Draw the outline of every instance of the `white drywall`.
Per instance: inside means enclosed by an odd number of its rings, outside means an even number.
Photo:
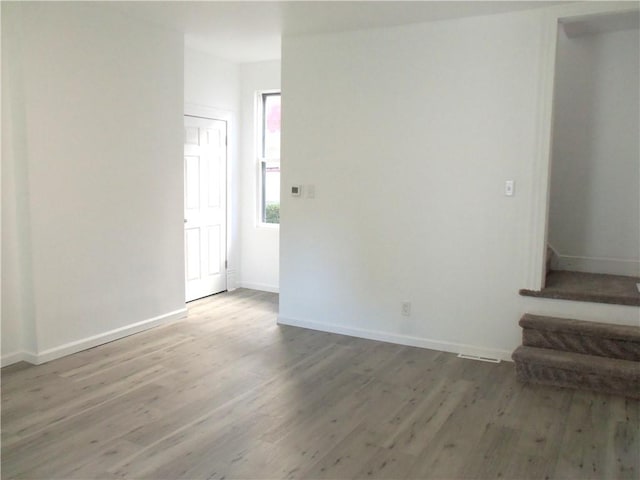
[[[9,177],[3,180],[3,237],[10,236],[2,256],[17,255],[3,270],[3,348],[20,349],[37,360],[48,359],[176,317],[184,310],[182,160],[183,84],[183,40],[180,34],[130,20],[97,3],[44,3],[3,4],[3,23],[9,14],[12,28],[3,31],[3,42],[9,41],[15,54],[8,59],[10,76],[21,80],[3,87],[3,101],[11,106],[3,109],[3,167],[8,167]],[[22,340],[17,340],[16,326],[21,324]],[[3,350],[3,356],[17,352]]]
[[[2,7],[2,202],[2,307],[1,349],[3,362],[20,360],[21,352],[26,349],[33,350],[34,345],[25,345],[25,339],[34,339],[33,299],[32,280],[30,270],[29,226],[27,205],[28,197],[25,155],[26,140],[24,134],[24,99],[19,86],[22,82],[21,70],[16,60],[20,55],[20,43],[19,36],[20,12],[4,3]]]
[[[239,205],[240,175],[238,158],[239,120],[239,66],[235,64],[189,48],[185,48],[184,69],[184,85],[185,113],[201,116],[214,116],[228,121],[227,177],[227,289],[232,290],[237,287],[240,259],[240,209]]]
[[[184,93],[185,103],[201,105],[231,112],[237,112],[239,95],[239,68],[237,64],[220,59],[205,53],[185,47],[184,66]]]
[[[531,167],[535,150],[543,13],[537,11],[357,32],[284,38],[282,63],[283,117],[283,191],[295,184],[316,185],[315,199],[283,196],[281,213],[280,322],[436,348],[507,358],[520,341],[519,317],[523,312],[545,308],[547,313],[571,317],[576,302],[532,301],[517,295],[527,276],[529,221],[532,200]],[[602,308],[602,320],[633,324],[638,321],[636,307]],[[516,196],[505,197],[502,190],[506,179],[515,179]],[[399,308],[404,300],[412,303],[411,317],[402,317]]]
[[[640,154],[638,136],[640,129],[640,95],[639,34],[637,29],[578,36],[569,39],[560,27],[558,39],[550,211],[549,226],[549,241],[560,254],[561,267],[573,270],[632,275],[640,275]]]
[[[279,228],[274,226],[258,226],[258,182],[259,178],[256,145],[257,124],[256,119],[256,91],[280,90],[280,61],[263,62],[242,64],[240,68],[241,90],[241,200],[241,219],[241,285],[248,288],[271,291],[278,291],[279,285]]]

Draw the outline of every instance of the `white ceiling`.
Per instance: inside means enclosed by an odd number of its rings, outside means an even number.
[[[138,19],[160,25],[184,33],[186,45],[230,61],[242,63],[280,58],[281,36],[333,32],[390,26],[538,8],[565,2],[527,1],[428,1],[417,1],[240,1],[176,1],[162,2],[148,1],[108,2],[112,7]]]
[[[561,21],[567,36],[571,38],[586,35],[591,35],[617,31],[636,29],[640,29],[640,12],[637,11],[633,12],[627,12],[614,14],[600,15],[593,16]]]

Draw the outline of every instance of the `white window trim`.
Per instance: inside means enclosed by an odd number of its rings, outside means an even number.
[[[277,89],[271,89],[267,90],[260,90],[255,93],[255,127],[254,144],[256,163],[256,188],[255,192],[256,196],[256,227],[266,229],[279,230],[280,224],[269,223],[262,221],[263,200],[262,202],[263,194],[262,167],[263,162],[267,163],[271,162],[280,164],[280,158],[271,158],[262,156],[263,141],[262,136],[264,126],[263,125],[263,95],[267,94],[281,94],[281,90]]]

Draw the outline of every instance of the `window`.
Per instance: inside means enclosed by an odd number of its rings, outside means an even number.
[[[259,192],[259,222],[266,224],[280,224],[280,143],[281,121],[281,97],[280,92],[264,92],[259,94],[260,114],[259,145],[259,169],[260,173]]]

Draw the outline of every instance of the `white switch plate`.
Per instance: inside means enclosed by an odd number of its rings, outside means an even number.
[[[505,182],[504,191],[504,195],[507,196],[513,196],[515,192],[515,184],[514,180],[506,180]]]
[[[315,198],[315,185],[311,184],[310,184],[306,186],[306,197],[309,198]]]

